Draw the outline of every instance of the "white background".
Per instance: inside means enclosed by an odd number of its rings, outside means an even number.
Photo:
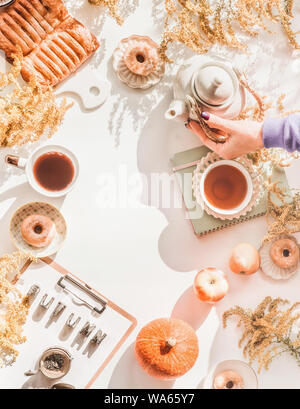
[[[99,177],[106,172],[116,174],[126,166],[128,176],[144,174],[148,176],[153,172],[170,172],[169,158],[173,153],[197,146],[200,141],[181,124],[168,122],[163,116],[172,98],[172,80],[178,66],[168,67],[163,82],[148,91],[132,90],[118,80],[112,68],[111,56],[120,39],[132,34],[149,35],[159,43],[163,27],[163,14],[160,0],[130,0],[125,23],[121,28],[109,17],[104,15],[103,10],[89,5],[86,0],[67,0],[67,4],[72,14],[90,28],[99,37],[101,48],[89,63],[98,76],[111,82],[111,96],[102,108],[84,113],[77,101],[68,114],[52,141],[41,142],[63,144],[74,152],[80,161],[81,171],[79,183],[65,199],[48,199],[51,203],[59,207],[68,223],[68,236],[64,246],[56,256],[56,261],[137,317],[138,327],[97,380],[93,387],[102,388],[201,387],[201,382],[212,365],[224,359],[243,359],[237,344],[240,333],[233,322],[227,330],[222,329],[221,317],[224,310],[236,304],[253,307],[267,295],[280,296],[299,302],[300,275],[286,282],[273,282],[260,273],[250,277],[234,276],[228,269],[228,255],[232,247],[240,241],[247,241],[259,247],[266,229],[265,219],[261,218],[199,239],[195,237],[182,209],[160,209],[147,203],[144,193],[137,196],[136,207],[104,209],[99,205]],[[138,329],[152,319],[169,316],[182,318],[191,324],[198,333],[200,350],[198,361],[188,374],[175,382],[163,382],[150,378],[138,367],[134,357],[133,346]],[[289,46],[284,36],[279,32],[276,36],[266,35],[251,41],[249,55],[220,51],[223,55],[227,55],[246,70],[253,85],[273,101],[283,92],[287,93],[286,108],[291,109],[300,107],[299,92],[299,58]],[[5,167],[3,160],[5,154],[14,151],[27,156],[35,145],[17,150],[2,149],[0,160],[0,253],[13,251],[8,229],[10,218],[17,208],[30,201],[48,200],[30,188],[22,171]],[[229,275],[230,291],[226,298],[213,308],[198,301],[192,291],[193,279],[198,269],[210,265],[221,268]],[[272,363],[271,370],[260,373],[259,380],[261,388],[299,388],[300,371],[295,361],[287,355]],[[299,163],[295,162],[287,172],[291,186],[299,187]],[[179,47],[172,50],[177,64],[192,53]],[[297,18],[299,28],[300,14],[298,5]]]

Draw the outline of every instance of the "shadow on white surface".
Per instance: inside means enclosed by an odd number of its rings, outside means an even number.
[[[206,377],[202,378],[200,382],[197,386],[196,389],[204,389],[204,386],[205,378]]]
[[[137,132],[142,130],[150,114],[158,104],[161,96],[166,94],[170,88],[170,83],[171,79],[166,72],[162,80],[154,87],[145,90],[139,89],[138,92],[119,80],[116,73],[113,68],[112,57],[108,60],[107,73],[107,78],[111,85],[111,97],[113,100],[113,107],[110,114],[109,121],[109,130],[115,141],[115,146],[120,145],[124,121],[129,118],[132,118],[133,129]]]
[[[176,303],[170,317],[180,319],[188,323],[197,331],[205,320],[210,312],[212,308],[211,304],[204,303],[199,300],[194,293],[193,287],[191,286],[183,293]]]
[[[144,371],[142,369],[137,362],[135,356],[134,347],[134,343],[129,346],[120,359],[115,368],[111,377],[108,387],[110,389],[118,388],[123,389],[171,389],[175,381],[164,381],[151,377]]]
[[[193,229],[184,209],[172,207],[164,208],[159,202],[158,206],[148,194],[148,188],[153,173],[162,174],[169,174],[171,179],[171,168],[170,159],[174,153],[193,148],[200,145],[198,138],[191,132],[185,129],[184,124],[180,122],[173,122],[166,120],[163,116],[169,105],[173,92],[169,90],[163,100],[150,113],[146,124],[141,132],[137,150],[137,158],[139,171],[146,176],[147,184],[144,189],[141,200],[143,204],[157,207],[166,218],[167,225],[160,235],[158,242],[158,247],[160,255],[165,264],[176,271],[185,272],[211,265],[222,268],[231,248],[240,241],[238,237],[248,237],[247,241],[254,241],[253,244],[257,246],[265,231],[266,227],[264,219],[247,222],[226,229],[226,243],[223,239],[224,231],[216,232],[199,238],[194,234]],[[181,197],[179,189],[175,182],[176,193]]]

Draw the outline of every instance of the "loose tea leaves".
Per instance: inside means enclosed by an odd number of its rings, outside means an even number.
[[[238,345],[243,348],[244,356],[249,359],[251,365],[255,360],[259,366],[258,371],[260,372],[262,368],[268,369],[271,362],[278,356],[286,352],[291,354],[297,361],[300,365],[300,329],[298,325],[300,314],[297,310],[300,305],[299,301],[288,307],[289,301],[278,298],[273,299],[267,296],[256,308],[254,311],[237,306],[227,311],[223,314],[223,327],[227,328],[228,319],[235,316],[238,320],[237,326],[243,328],[243,333]]]
[[[164,37],[161,46],[161,52],[165,59],[168,60],[166,53],[169,43],[174,42],[178,42],[182,43],[196,52],[202,54],[207,52],[215,43],[231,48],[243,51],[247,51],[247,44],[240,39],[236,32],[240,30],[251,37],[258,36],[260,29],[271,32],[270,27],[275,24],[280,24],[288,39],[292,47],[299,50],[300,46],[297,41],[296,36],[291,27],[293,18],[293,0],[221,0],[217,1],[207,0],[164,0],[167,14],[165,22],[165,28]]]
[[[65,361],[64,356],[58,353],[54,353],[52,354],[47,356],[44,361],[44,367],[49,370],[52,371],[58,371],[62,369],[64,365]]]

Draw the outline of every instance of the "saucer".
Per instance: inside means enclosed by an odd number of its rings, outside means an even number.
[[[42,202],[32,202],[24,205],[17,210],[12,217],[10,223],[10,236],[15,247],[21,251],[29,253],[38,258],[46,257],[55,254],[62,246],[65,240],[67,232],[67,226],[64,218],[58,209],[48,203]],[[25,218],[34,214],[40,214],[49,217],[55,224],[57,233],[52,242],[48,246],[40,248],[33,247],[26,242],[24,240],[21,233],[21,224]]]
[[[257,376],[253,368],[243,361],[237,360],[227,360],[217,364],[211,369],[206,377],[203,385],[203,389],[213,389],[213,383],[214,379],[219,373],[224,371],[231,370],[236,372],[243,378],[245,389],[258,389],[258,381]]]
[[[203,174],[208,167],[215,162],[222,160],[219,155],[214,152],[209,152],[206,156],[202,158],[200,162],[198,163],[193,175],[192,181],[192,185],[193,193],[197,202],[206,212],[208,214],[216,218],[223,220],[231,220],[241,218],[239,217],[244,216],[249,212],[250,212],[260,199],[263,193],[263,179],[262,175],[257,173],[254,168],[252,162],[247,157],[242,157],[234,159],[246,168],[250,175],[252,180],[253,190],[252,196],[248,204],[241,210],[236,213],[228,214],[224,214],[212,209],[206,205],[202,197],[201,192],[201,179]]]

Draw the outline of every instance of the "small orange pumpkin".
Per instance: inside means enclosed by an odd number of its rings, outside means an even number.
[[[141,329],[137,337],[135,345],[135,352],[137,360],[143,369],[151,376],[165,380],[175,379],[183,375],[193,367],[198,356],[199,349],[198,346],[198,340],[195,332],[191,326],[182,320],[170,318],[163,318],[154,320]]]
[[[230,268],[233,273],[244,275],[249,275],[255,273],[259,269],[260,265],[260,256],[258,251],[252,244],[246,243],[241,243],[236,246],[233,249],[230,256],[229,263]]]

